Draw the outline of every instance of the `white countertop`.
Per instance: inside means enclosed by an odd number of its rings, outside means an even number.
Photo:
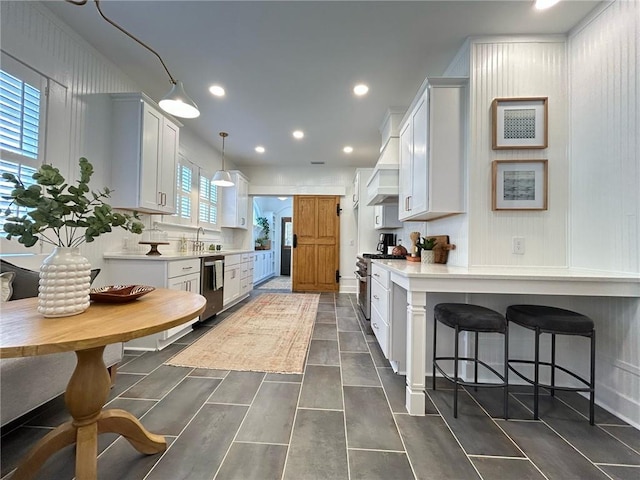
[[[200,252],[186,252],[188,253],[173,252],[161,253],[161,255],[149,255],[138,253],[116,252],[106,252],[102,257],[106,259],[131,260],[140,260],[161,261],[185,259],[191,259],[215,256],[224,256],[238,254],[253,253],[257,250],[231,250],[211,251],[208,250]]]
[[[373,264],[391,271],[391,280],[409,290],[440,292],[461,291],[471,293],[521,293],[559,295],[591,295],[640,297],[640,275],[632,273],[600,271],[584,269],[557,267],[485,266],[479,267],[463,267],[438,264],[425,264],[400,260],[372,260]]]

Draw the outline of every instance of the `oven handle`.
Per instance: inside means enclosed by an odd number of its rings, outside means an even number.
[[[361,282],[366,282],[366,277],[362,277],[359,273],[358,271],[354,271],[354,272],[356,279],[360,281]]]

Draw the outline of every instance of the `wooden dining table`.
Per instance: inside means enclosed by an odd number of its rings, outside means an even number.
[[[78,315],[58,318],[46,318],[37,312],[37,297],[3,303],[0,319],[0,358],[22,357],[71,351],[75,352],[77,363],[66,389],[64,402],[73,419],[55,428],[34,445],[21,461],[11,479],[16,480],[33,478],[46,460],[57,451],[71,444],[76,444],[76,479],[84,480],[97,479],[97,460],[98,434],[110,432],[122,435],[141,453],[154,454],[166,450],[165,437],[148,432],[132,413],[119,409],[102,409],[108,398],[111,380],[103,359],[103,353],[106,345],[149,335],[180,325],[199,315],[206,307],[206,298],[195,293],[159,288],[133,301],[121,303],[92,303],[88,310]],[[38,388],[37,382],[32,388]]]

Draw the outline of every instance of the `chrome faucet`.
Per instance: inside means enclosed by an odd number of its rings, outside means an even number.
[[[201,232],[202,233],[203,237],[205,233],[203,227],[202,228],[201,226],[197,228],[196,236],[196,240],[194,242],[194,251],[199,252],[204,250],[204,242],[199,240],[199,236]]]

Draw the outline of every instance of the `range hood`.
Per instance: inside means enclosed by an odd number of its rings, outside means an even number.
[[[367,183],[367,205],[393,204],[398,203],[399,187],[399,137],[390,137],[387,143],[386,143],[372,174]]]

